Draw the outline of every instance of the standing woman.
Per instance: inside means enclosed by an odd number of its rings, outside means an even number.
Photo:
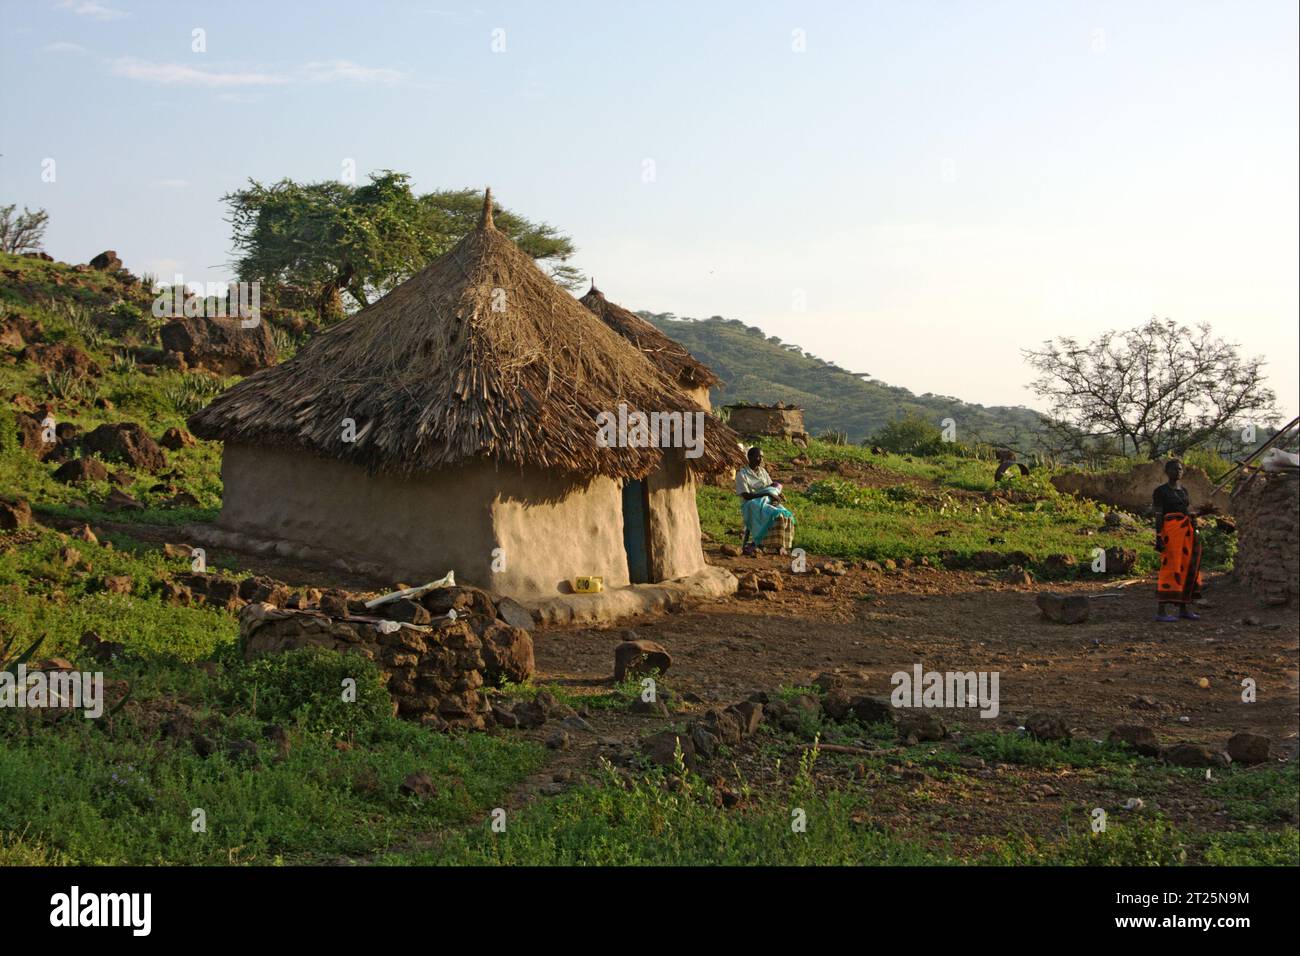
[[[1157,586],[1157,612],[1155,620],[1161,622],[1174,622],[1180,618],[1194,620],[1200,617],[1189,608],[1190,602],[1200,597],[1202,581],[1200,571],[1201,549],[1191,509],[1188,491],[1181,483],[1184,467],[1180,461],[1170,460],[1165,466],[1168,482],[1157,487],[1153,493],[1153,503],[1155,512],[1156,548],[1161,557]],[[1165,613],[1168,604],[1179,605],[1179,615]]]

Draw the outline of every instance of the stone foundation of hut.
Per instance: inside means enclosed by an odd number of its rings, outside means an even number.
[[[803,417],[803,408],[778,403],[774,405],[727,405],[729,413],[728,424],[734,431],[746,436],[768,436],[807,441],[807,437]]]
[[[1278,606],[1296,604],[1300,599],[1300,497],[1300,483],[1294,474],[1257,472],[1241,480],[1232,495],[1233,513],[1237,523],[1238,548],[1235,565],[1235,578],[1264,604]]]

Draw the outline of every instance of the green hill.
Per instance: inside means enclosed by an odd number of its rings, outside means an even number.
[[[954,397],[929,394],[918,396],[904,388],[861,377],[833,363],[806,354],[796,345],[784,342],[738,320],[715,316],[705,320],[680,319],[668,314],[640,313],[644,318],[685,347],[722,377],[724,384],[710,392],[715,407],[740,401],[792,403],[804,407],[806,424],[811,434],[833,431],[846,432],[850,441],[861,442],[887,422],[913,413],[936,424],[949,417],[956,421],[960,441],[1010,442],[1027,451],[1039,424],[1039,414],[1026,407],[985,406],[964,402]]]

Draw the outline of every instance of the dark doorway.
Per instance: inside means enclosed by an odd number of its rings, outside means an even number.
[[[648,493],[644,480],[632,480],[624,483],[622,491],[623,539],[628,564],[630,581],[634,584],[649,583],[648,536]]]

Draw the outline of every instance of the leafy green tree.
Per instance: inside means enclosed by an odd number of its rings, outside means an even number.
[[[939,454],[945,450],[945,445],[940,428],[925,419],[912,413],[904,417],[888,423],[881,427],[870,440],[870,444],[896,454],[927,455]]]
[[[406,174],[386,170],[371,175],[368,184],[354,185],[333,181],[299,183],[286,179],[268,186],[250,179],[248,187],[222,197],[230,209],[234,245],[239,255],[236,266],[241,279],[300,289],[308,296],[322,322],[341,316],[346,308],[345,295],[355,306],[364,307],[448,250],[476,225],[483,200],[474,189],[437,191],[417,197]],[[536,259],[550,265],[551,276],[570,289],[582,278],[566,261],[575,251],[572,241],[547,224],[534,222],[503,209],[494,211],[495,225]]]

